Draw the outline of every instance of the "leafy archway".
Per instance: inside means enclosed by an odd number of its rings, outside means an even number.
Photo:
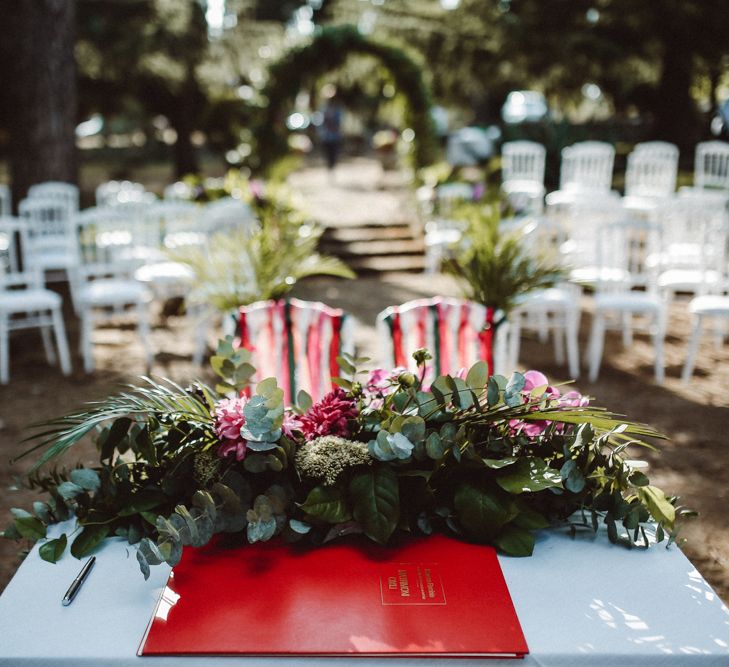
[[[292,104],[298,92],[305,84],[343,64],[348,56],[355,54],[374,56],[390,71],[397,88],[407,100],[406,122],[414,132],[414,159],[418,168],[431,163],[435,160],[436,141],[430,115],[431,99],[430,92],[422,76],[420,67],[401,49],[375,40],[362,34],[353,26],[325,27],[309,44],[292,49],[269,69],[269,82],[263,92],[267,100],[260,127],[256,133],[258,168],[264,169],[287,152],[287,136],[284,119],[288,106]]]

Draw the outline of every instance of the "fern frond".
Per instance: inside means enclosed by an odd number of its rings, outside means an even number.
[[[18,460],[39,449],[48,448],[31,469],[31,473],[65,452],[90,432],[109,422],[122,417],[140,418],[159,417],[170,417],[198,424],[204,427],[211,425],[211,416],[209,410],[198,399],[170,380],[164,378],[159,382],[147,377],[142,377],[148,386],[130,386],[130,391],[122,392],[103,401],[91,402],[88,409],[65,416],[32,425],[31,428],[44,429],[28,437],[25,441],[38,440],[35,444],[13,460]],[[212,392],[208,387],[203,389]]]

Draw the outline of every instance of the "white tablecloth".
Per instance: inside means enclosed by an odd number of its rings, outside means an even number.
[[[561,531],[545,531],[539,536],[533,558],[499,557],[531,653],[522,661],[493,660],[399,659],[388,660],[359,658],[354,661],[345,658],[305,659],[137,657],[135,653],[169,572],[168,567],[155,567],[146,583],[138,569],[134,549],[119,539],[107,543],[97,554],[97,564],[72,605],[61,607],[61,598],[82,564],[68,555],[55,565],[42,562],[34,548],[0,598],[0,664],[24,667],[99,667],[152,665],[156,667],[189,667],[243,665],[285,665],[289,667],[319,663],[331,667],[370,667],[387,663],[401,667],[426,664],[430,667],[466,664],[561,667],[592,665],[601,666],[729,666],[729,610],[677,547],[655,546],[647,551],[610,545],[605,536],[581,535],[573,539]]]

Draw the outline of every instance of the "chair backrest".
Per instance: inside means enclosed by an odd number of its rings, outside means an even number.
[[[159,201],[145,207],[142,213],[142,217],[137,229],[137,244],[148,248],[173,249],[193,245],[205,245],[208,235],[202,221],[202,208],[190,202],[178,201]]]
[[[5,184],[0,184],[0,217],[4,217],[11,216],[12,212],[12,200],[10,188]]]
[[[710,141],[697,144],[695,153],[694,186],[700,188],[713,188],[729,190],[729,143],[720,141]]]
[[[23,220],[9,217],[0,217],[0,290],[15,287],[41,288],[43,284],[42,274],[36,263],[32,261],[28,236],[28,226]]]
[[[664,205],[656,213],[656,218],[661,228],[661,245],[657,263],[658,270],[683,269],[723,273],[726,259],[726,237],[729,224],[726,208],[709,199],[686,197],[682,197]]]
[[[243,200],[231,197],[225,197],[209,203],[205,206],[203,214],[203,225],[209,234],[221,231],[245,230],[251,233],[258,228],[258,222],[250,206]]]
[[[300,389],[307,391],[316,402],[332,389],[331,377],[340,375],[339,365],[335,358],[345,352],[351,355],[354,351],[352,318],[342,310],[329,307],[322,303],[292,299],[263,301],[241,307],[237,314],[240,346],[252,351],[252,363],[257,369],[255,378],[259,380],[271,376],[276,377],[284,392],[286,402],[291,405]]]
[[[121,204],[134,203],[152,203],[157,199],[154,193],[147,192],[143,184],[129,181],[109,181],[101,184],[96,188],[95,194],[97,206],[113,206]]]
[[[530,141],[513,141],[504,143],[502,147],[502,182],[515,181],[533,181],[543,185],[544,179],[546,151],[545,147],[538,143]]]
[[[377,327],[380,347],[383,351],[382,363],[386,367],[398,366],[414,370],[417,366],[411,354],[420,348],[427,348],[433,356],[425,378],[427,385],[440,374],[456,374],[460,369],[469,367],[479,360],[486,360],[493,373],[492,343],[495,331],[494,322],[500,320],[500,314],[480,304],[468,300],[445,297],[434,297],[410,301],[400,305],[388,307],[377,316]]]
[[[166,201],[192,201],[194,193],[192,186],[182,181],[178,181],[166,186],[163,191],[163,199]]]
[[[638,143],[628,157],[625,181],[625,193],[629,196],[663,197],[672,195],[676,188],[676,182],[679,154],[678,147],[668,142],[657,141]]]
[[[50,248],[66,247],[71,240],[71,216],[66,202],[56,197],[46,198],[39,195],[22,200],[19,205],[19,216],[27,222],[30,241],[38,253]]]
[[[56,200],[64,204],[68,210],[69,217],[75,215],[79,210],[79,189],[76,185],[69,183],[57,181],[48,181],[31,186],[28,191],[28,198],[40,198],[48,200]]]
[[[108,277],[129,278],[140,263],[134,238],[135,220],[116,207],[92,207],[81,212],[74,219],[76,235],[79,270],[82,278]]]
[[[611,144],[595,141],[585,141],[564,148],[561,154],[560,189],[565,190],[601,191],[605,192],[611,190],[615,149]]]

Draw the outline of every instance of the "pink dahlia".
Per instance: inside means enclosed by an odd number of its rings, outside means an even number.
[[[296,431],[300,432],[302,429],[302,422],[299,416],[287,409],[284,413],[282,427],[282,431],[285,436],[291,439],[295,438],[294,432]]]
[[[337,387],[323,397],[321,401],[313,405],[301,418],[301,430],[307,440],[322,436],[331,435],[346,437],[350,436],[349,420],[356,418],[357,412],[353,399],[349,398],[343,390]]]
[[[221,443],[217,453],[221,458],[233,454],[238,462],[245,457],[247,442],[241,435],[241,429],[245,423],[244,408],[248,398],[244,396],[227,399],[223,399],[215,405],[214,429]]]

